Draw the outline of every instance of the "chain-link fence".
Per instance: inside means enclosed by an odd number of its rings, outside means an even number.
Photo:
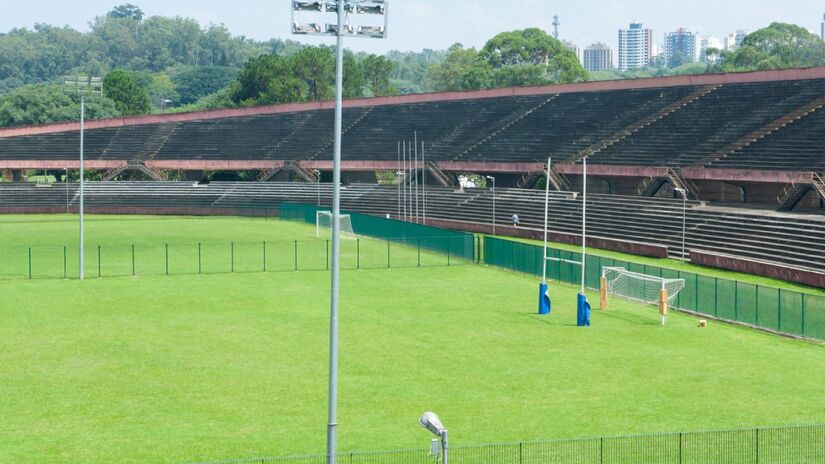
[[[448,461],[454,464],[820,464],[825,462],[825,426],[803,426],[629,436],[603,437],[456,447],[448,448]],[[427,450],[409,450],[405,451],[339,454],[336,460],[341,464],[432,464],[441,462],[440,457],[432,454]],[[242,463],[327,464],[326,455],[288,458],[262,458],[245,460],[225,461],[220,464]]]
[[[704,276],[689,272],[675,270],[592,255],[587,255],[585,262],[586,286],[596,290],[599,286],[602,267],[623,267],[630,271],[658,277],[685,279],[685,286],[673,303],[675,308],[703,314],[717,318],[746,324],[791,335],[825,340],[825,297],[720,278]],[[486,264],[540,276],[542,272],[542,246],[489,237],[483,243],[483,259]],[[547,279],[578,285],[581,278],[581,267],[570,262],[580,261],[580,253],[548,248],[548,255],[565,261],[547,263]]]

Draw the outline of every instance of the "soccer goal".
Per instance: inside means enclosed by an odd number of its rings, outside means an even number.
[[[648,304],[658,304],[663,326],[667,322],[668,308],[685,286],[685,279],[667,279],[629,271],[622,267],[604,267],[600,284],[601,296],[600,306],[603,310],[607,310],[607,294],[615,295]]]
[[[326,237],[331,235],[332,225],[332,212],[328,211],[316,211],[316,237]],[[351,216],[348,214],[341,214],[339,219],[340,223],[341,238],[355,238],[355,236],[352,225]]]

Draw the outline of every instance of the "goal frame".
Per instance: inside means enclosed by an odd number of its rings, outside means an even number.
[[[330,229],[332,228],[333,218],[333,214],[331,211],[319,210],[316,213],[316,218],[315,222],[316,228],[316,237],[321,238],[321,227],[320,220],[321,216],[330,218]],[[342,230],[342,237],[346,238],[350,236],[355,236],[354,231],[352,228],[352,222],[351,215],[347,214],[339,214],[339,223],[343,222],[345,218],[349,219],[350,229],[346,231]]]
[[[671,279],[644,274],[630,271],[623,267],[614,267],[604,266],[602,270],[600,281],[600,310],[608,310],[608,303],[609,287],[607,279],[607,272],[611,270],[620,272],[621,274],[633,277],[642,280],[650,282],[655,282],[659,284],[658,306],[662,321],[662,325],[666,325],[668,316],[670,301],[678,295],[685,287],[685,279]],[[649,301],[625,295],[619,295],[614,293],[616,296],[645,304],[653,304]],[[681,283],[673,294],[668,293],[668,283]]]

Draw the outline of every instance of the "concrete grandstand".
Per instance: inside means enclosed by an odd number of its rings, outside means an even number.
[[[687,257],[696,262],[779,277],[825,287],[825,257],[820,245],[825,237],[825,181],[825,68],[703,75],[365,99],[345,102],[343,168],[351,185],[344,199],[345,208],[377,214],[395,214],[397,189],[376,187],[376,171],[396,171],[398,142],[418,134],[426,149],[428,178],[442,186],[433,190],[428,215],[443,226],[486,232],[491,202],[489,191],[470,189],[454,192],[457,176],[466,173],[496,176],[500,191],[498,224],[505,225],[510,214],[518,212],[525,228],[507,233],[530,236],[540,227],[543,199],[529,189],[544,176],[547,156],[553,157],[553,172],[548,180],[554,189],[553,227],[559,240],[576,242],[581,201],[571,193],[581,189],[581,160],[587,156],[594,244],[607,248],[655,256]],[[139,171],[142,177],[164,181],[172,171],[194,181],[211,171],[253,171],[259,181],[299,180],[315,182],[332,168],[332,102],[309,103],[93,121],[86,123],[86,168],[102,171],[103,180],[116,180],[128,171]],[[282,201],[329,202],[328,187],[270,182],[193,187],[187,183],[93,183],[88,205],[99,212],[242,213],[276,211]],[[78,123],[0,129],[0,167],[8,181],[20,181],[27,170],[77,169]],[[58,212],[66,206],[63,189],[7,184],[0,187],[0,212]],[[681,203],[674,190],[689,191],[688,250],[681,250]],[[75,201],[75,186],[68,185],[70,209]]]

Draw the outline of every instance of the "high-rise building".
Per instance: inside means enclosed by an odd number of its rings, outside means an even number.
[[[562,45],[569,50],[574,53],[577,59],[581,64],[582,61],[582,52],[580,48],[574,43],[570,41],[566,40],[562,40]]]
[[[736,47],[736,43],[735,34],[731,33],[730,33],[725,37],[724,42],[724,49],[727,50],[734,50]]]
[[[620,71],[625,71],[644,67],[650,64],[652,52],[652,30],[644,28],[642,23],[635,22],[630,24],[628,29],[619,29],[619,55],[618,62]]]
[[[700,52],[700,39],[698,33],[693,33],[683,28],[679,28],[677,31],[666,33],[664,39],[665,60],[668,66],[680,65],[686,62],[692,63],[698,61]]]
[[[823,21],[821,24],[821,37],[824,41],[825,39],[825,14],[823,14]]]
[[[603,43],[596,43],[585,48],[583,56],[584,61],[583,63],[586,70],[592,72],[608,70],[613,68],[613,53],[611,48],[607,45]]]
[[[737,30],[735,34],[735,46],[736,48],[740,47],[742,43],[745,38],[749,33],[749,31],[741,30]]]

